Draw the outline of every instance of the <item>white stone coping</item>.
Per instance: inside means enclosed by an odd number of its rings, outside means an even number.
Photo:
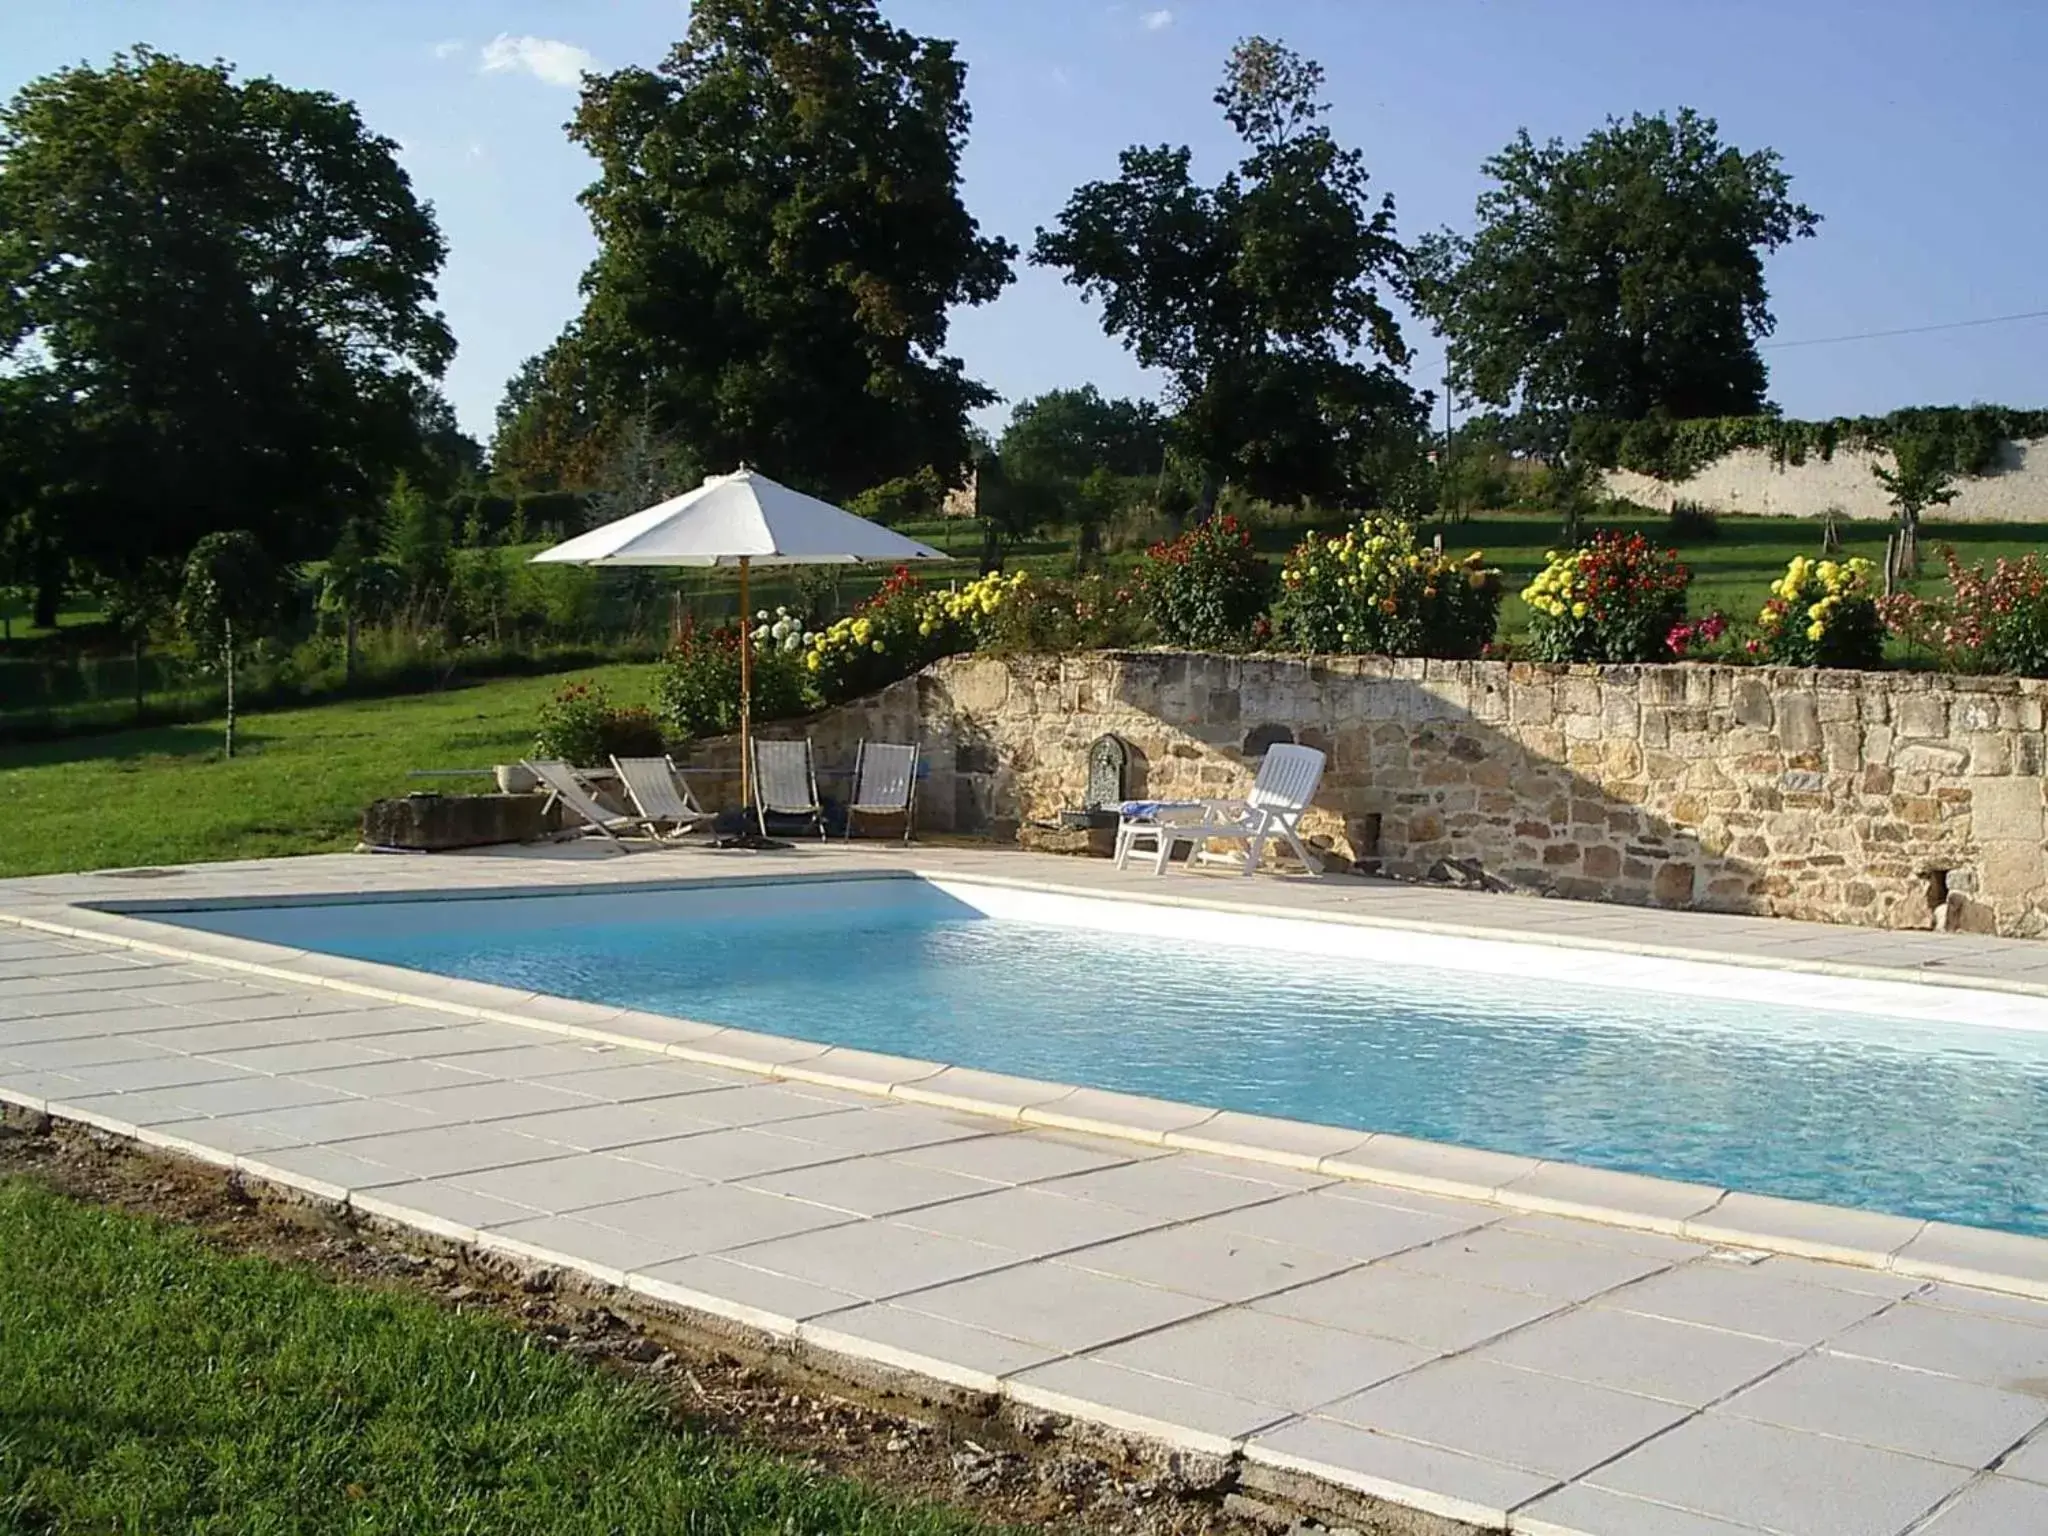
[[[2048,1301],[2048,1239],[1787,1199],[1404,1137],[1275,1118],[904,1058],[576,1000],[146,921],[149,912],[585,894],[557,886],[508,885],[460,889],[125,900],[59,907],[53,916],[0,911],[0,923],[270,979],[663,1054],[688,1062],[970,1113],[1013,1125],[1078,1131],[1136,1143],[1246,1160],[1310,1173],[1749,1250],[1797,1256]],[[1044,882],[892,865],[808,875],[789,873],[605,884],[608,893],[813,881],[920,880],[957,893],[969,887],[1216,913],[1238,926],[1253,918],[1458,939],[1502,945],[1528,958],[1532,942],[1556,951],[1586,950],[1658,961],[1667,978],[1673,959],[1727,971],[1792,969],[1839,980],[1826,1007],[1896,1010],[1924,989],[1930,1004],[1908,1016],[1940,1018],[1957,992],[1972,992],[1972,1021],[2048,1029],[2048,986],[1576,939],[1199,898],[1093,890]],[[74,1115],[101,1128],[219,1163],[222,1152],[88,1115]],[[1610,959],[1600,969],[1608,985],[1645,985],[1642,973]],[[1986,1020],[1987,992],[2025,995],[2030,1000]],[[296,1186],[306,1181],[237,1156],[249,1174]],[[0,1097],[40,1112],[53,1106],[0,1086]]]

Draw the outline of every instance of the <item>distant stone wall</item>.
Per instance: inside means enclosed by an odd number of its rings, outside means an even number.
[[[1766,449],[1742,449],[1724,455],[1685,481],[1668,482],[1622,469],[1605,474],[1606,493],[1666,512],[1675,500],[1697,501],[1724,513],[1818,518],[1832,506],[1851,519],[1889,519],[1895,513],[1871,468],[1876,463],[1892,468],[1892,454],[1840,447],[1828,460],[1812,453],[1802,464],[1779,464]],[[1983,476],[1958,476],[1956,500],[1932,514],[1945,521],[2048,521],[2048,439],[2003,444],[1995,471]]]
[[[953,658],[868,700],[768,734],[811,734],[823,768],[848,767],[859,739],[920,740],[931,771],[920,792],[920,826],[1003,836],[1082,800],[1089,744],[1112,732],[1132,747],[1132,795],[1175,798],[1239,793],[1267,744],[1294,739],[1330,753],[1330,765],[1307,828],[1316,842],[1370,870],[1574,898],[1764,914],[1899,928],[1949,927],[2022,936],[2048,934],[2048,862],[2044,862],[2044,683],[2023,680],[1702,666],[1585,667],[1127,652],[1051,658]],[[730,746],[710,744],[695,761],[730,763]]]

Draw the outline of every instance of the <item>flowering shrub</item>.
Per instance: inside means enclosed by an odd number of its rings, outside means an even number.
[[[919,630],[921,639],[954,649],[962,639],[971,640],[977,648],[990,643],[1002,624],[1006,609],[1027,598],[1028,575],[1021,570],[1008,575],[993,571],[966,585],[927,595],[921,607]]]
[[[1727,633],[1728,623],[1718,610],[1697,621],[1686,620],[1675,623],[1666,635],[1666,646],[1673,659],[1700,658],[1700,654],[1718,642]]]
[[[1099,574],[1065,582],[1019,573],[1009,579],[1001,600],[973,630],[977,648],[1002,653],[1058,653],[1126,647],[1146,639],[1147,618],[1132,589]],[[1256,645],[1261,635],[1255,622],[1251,638]]]
[[[2017,561],[2000,557],[1988,572],[1982,564],[1965,567],[1952,547],[1943,551],[1950,587],[1948,596],[1931,600],[1904,593],[1878,600],[1880,615],[1889,630],[1932,654],[1944,668],[1956,671],[2048,676],[2048,564],[2031,551]]]
[[[1487,567],[1478,551],[1457,561],[1432,548],[1418,548],[1412,524],[1371,515],[1339,537],[1311,535],[1296,548],[1281,572],[1282,594],[1276,615],[1281,643],[1298,650],[1464,658],[1479,656],[1494,636],[1501,598],[1500,571]]]
[[[1154,544],[1147,552],[1138,574],[1137,590],[1162,638],[1172,646],[1195,649],[1234,649],[1252,642],[1258,621],[1264,617],[1270,586],[1270,569],[1254,550],[1250,530],[1228,514],[1211,518],[1173,540]]]
[[[1864,558],[1816,561],[1802,555],[1791,560],[1757,618],[1757,634],[1745,648],[1773,663],[1792,666],[1873,668],[1882,661],[1884,631],[1870,583],[1876,567]]]
[[[961,647],[962,630],[907,569],[899,567],[882,587],[849,616],[808,637],[801,661],[821,699],[832,705],[878,689]]]
[[[808,646],[812,637],[806,630],[802,619],[785,606],[778,606],[773,611],[761,610],[756,613],[752,636],[757,650],[778,650],[788,652],[800,652]]]
[[[580,680],[563,685],[539,712],[534,751],[535,757],[585,766],[603,764],[611,756],[659,756],[664,750],[663,734],[654,714],[642,707],[615,708],[602,684]]]
[[[737,728],[740,687],[740,628],[735,624],[703,626],[688,620],[664,659],[656,693],[661,712],[676,733],[686,739],[729,733]],[[801,653],[774,642],[756,643],[752,669],[752,718],[772,721],[804,713],[808,703]]]
[[[1655,548],[1643,535],[1604,531],[1578,549],[1550,553],[1547,565],[1521,593],[1530,610],[1531,649],[1537,659],[1555,662],[1635,663],[1663,659],[1670,654],[1670,636],[1683,621],[1690,573],[1673,550]]]

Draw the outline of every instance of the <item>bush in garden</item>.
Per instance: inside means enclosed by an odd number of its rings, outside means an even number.
[[[1137,590],[1162,639],[1172,646],[1195,649],[1236,649],[1251,643],[1266,609],[1271,583],[1270,568],[1253,549],[1251,531],[1231,515],[1210,518],[1173,540],[1152,545],[1139,569]]]
[[[980,648],[990,643],[1000,627],[1005,611],[1024,599],[1029,577],[1022,570],[1010,573],[992,572],[962,586],[922,595],[919,617],[919,636],[933,647]]]
[[[1499,571],[1486,566],[1479,551],[1456,560],[1428,546],[1419,547],[1411,523],[1370,515],[1340,536],[1311,535],[1295,549],[1281,572],[1282,594],[1275,613],[1280,644],[1303,651],[1467,658],[1479,656],[1494,637],[1502,594]]]
[[[1801,555],[1791,561],[1758,615],[1756,636],[1746,643],[1749,652],[1777,665],[1870,669],[1881,664],[1885,631],[1871,583],[1877,567],[1863,558],[1816,561]]]
[[[616,707],[602,684],[586,681],[566,683],[540,709],[534,751],[537,758],[588,766],[605,763],[611,756],[660,756],[666,748],[659,720],[645,707]]]
[[[1640,663],[1665,659],[1670,655],[1669,636],[1684,619],[1690,572],[1673,550],[1656,548],[1644,536],[1607,530],[1576,549],[1550,552],[1547,565],[1521,593],[1530,611],[1530,650],[1537,659],[1552,662]]]
[[[1673,659],[1708,660],[1708,652],[1728,633],[1728,622],[1718,610],[1698,620],[1683,620],[1673,625],[1666,637],[1666,647]]]
[[[809,638],[801,661],[821,699],[832,705],[882,688],[942,656],[966,647],[960,630],[907,568],[900,568],[853,614],[839,620]]]
[[[687,621],[664,659],[656,691],[660,714],[679,737],[690,739],[727,734],[737,729],[740,688],[740,631],[737,625],[701,626],[693,618]],[[756,645],[752,669],[752,716],[765,722],[803,714],[809,705],[801,653],[773,645]]]
[[[1674,501],[1669,512],[1670,532],[1675,541],[1700,542],[1718,539],[1720,533],[1719,514],[1715,508],[1699,501],[1681,498]]]
[[[1139,644],[1147,638],[1148,622],[1131,589],[1103,576],[1093,575],[1067,582],[1017,573],[1005,578],[989,578],[1003,583],[999,597],[972,622],[976,648],[997,653],[1058,654],[1075,651],[1121,648]]]
[[[2048,563],[2032,551],[2016,561],[2000,557],[1988,571],[1984,565],[1964,566],[1953,547],[1942,551],[1950,587],[1948,595],[1930,600],[1904,593],[1878,600],[1879,614],[1888,628],[1950,670],[2048,677]]]

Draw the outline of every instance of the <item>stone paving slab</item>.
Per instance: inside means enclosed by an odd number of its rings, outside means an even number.
[[[1611,1193],[1560,1168],[1478,1164],[1395,1148],[1406,1188],[1334,1176],[1380,1139],[1214,1122],[1090,1095],[1070,1117],[1089,1130],[1131,1114],[1120,1138],[1021,1122],[1069,1096],[1052,1084],[1000,1098],[947,1090],[916,1104],[675,1058],[702,1029],[625,1033],[618,1011],[537,1008],[532,1026],[512,1023],[488,990],[443,993],[433,1007],[0,926],[0,1093],[476,1246],[579,1269],[657,1300],[753,1326],[820,1354],[889,1365],[1245,1461],[1246,1476],[1303,1476],[1484,1529],[1577,1536],[1896,1535],[2048,1530],[2048,1302],[1905,1272],[1828,1263],[1829,1231],[1773,1209],[1744,1212],[1739,1236],[1783,1217],[1817,1255],[1720,1251],[1699,1219],[1728,1209],[1673,1185],[1642,1189],[1632,1225],[1582,1219]],[[275,860],[147,882],[197,895],[581,884],[719,869],[816,868],[824,860],[606,859]],[[1831,965],[1895,973],[1940,938],[1827,932],[1799,936]],[[1707,939],[1763,955],[1788,925],[1640,914],[1655,941],[1700,953]],[[1573,921],[1542,926],[1549,905],[1401,890],[1402,915],[1450,925],[1504,909],[1561,942]],[[71,901],[134,892],[103,876],[0,885],[0,912],[64,921]],[[2028,1242],[1910,1225],[1895,1254],[1940,1241],[1942,1256],[2024,1267]],[[1276,883],[1260,903],[1386,905],[1377,888]],[[1972,980],[2025,988],[2023,960],[1983,945],[1926,956],[1975,966]],[[945,855],[953,872],[1018,874],[1018,859]],[[1059,862],[1054,874],[1111,888],[1101,871]],[[1850,1220],[1842,1245],[1899,1234]],[[1505,1205],[1516,1182],[1541,1180],[1528,1205]],[[44,981],[112,978],[122,985],[44,988]],[[871,1089],[909,1069],[887,1061],[870,1072]],[[1242,1134],[1255,1161],[1220,1155]],[[609,1024],[617,1039],[563,1036]]]

